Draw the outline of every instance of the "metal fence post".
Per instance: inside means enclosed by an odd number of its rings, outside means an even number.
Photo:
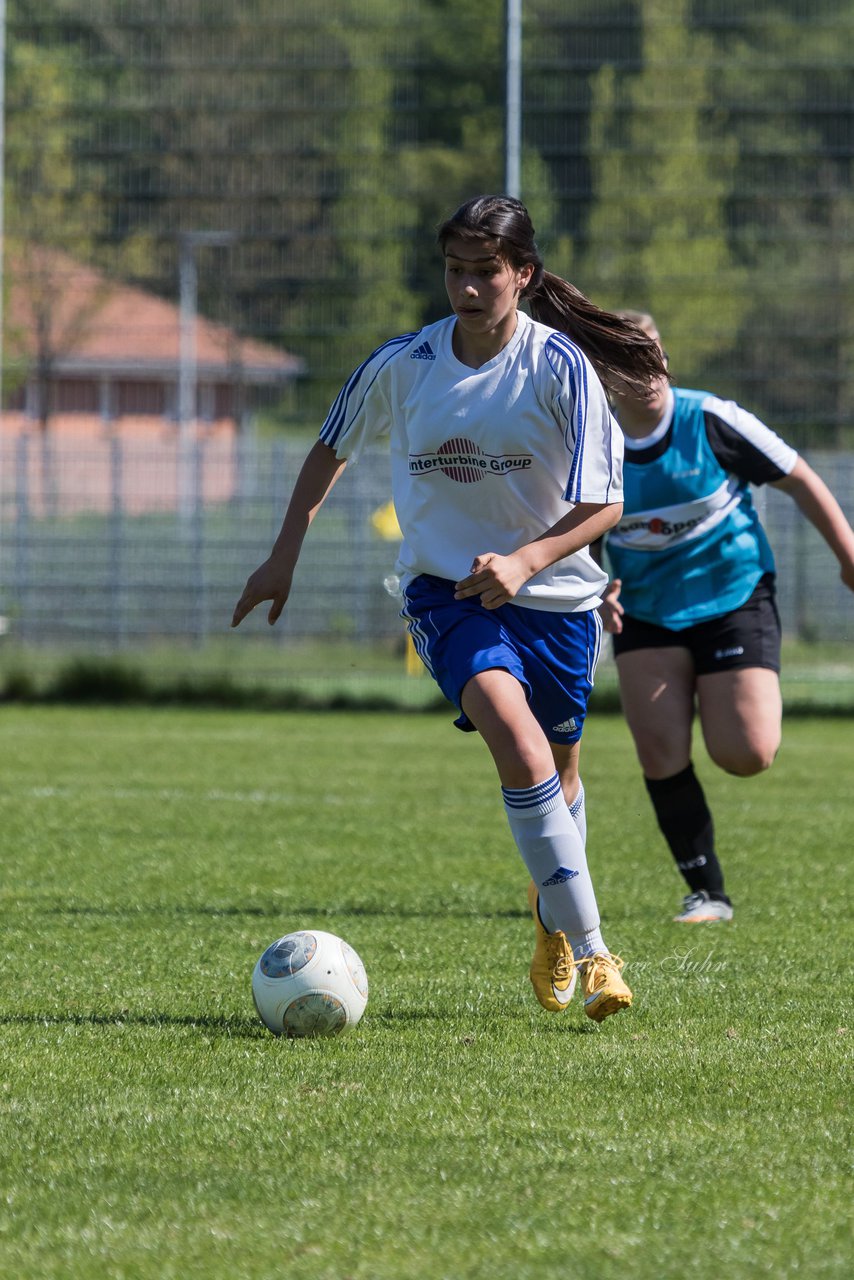
[[[127,639],[127,592],[125,578],[125,535],[123,491],[123,451],[121,438],[114,433],[110,438],[110,477],[111,499],[109,531],[109,592],[111,628],[116,647],[123,647]]]
[[[196,645],[201,646],[205,641],[208,629],[207,612],[207,580],[205,558],[204,468],[205,456],[205,439],[198,435],[192,445],[191,544],[190,568],[193,578],[192,589],[189,595],[192,605],[193,615],[190,625],[190,630]]]
[[[25,432],[18,437],[16,452],[15,487],[15,524],[14,545],[15,549],[13,585],[14,606],[17,616],[16,630],[21,638],[25,638],[27,633],[27,609],[29,590],[31,550],[29,524],[29,454],[30,438]]]

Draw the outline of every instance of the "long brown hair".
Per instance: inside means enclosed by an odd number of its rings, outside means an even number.
[[[579,346],[591,362],[606,388],[614,375],[633,390],[643,393],[658,379],[669,377],[658,343],[628,318],[599,308],[567,280],[545,270],[535,239],[535,232],[527,210],[521,202],[510,196],[482,195],[465,202],[439,228],[438,241],[443,250],[451,238],[495,243],[497,256],[517,269],[532,263],[534,272],[522,295],[534,319],[565,333]]]

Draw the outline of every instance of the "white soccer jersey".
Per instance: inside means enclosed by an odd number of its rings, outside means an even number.
[[[452,349],[453,316],[384,344],[347,380],[322,427],[320,438],[341,457],[354,462],[366,444],[386,435],[390,438],[393,500],[403,536],[397,568],[404,584],[422,572],[457,581],[468,575],[474,557],[490,552],[507,555],[540,536],[579,502],[622,502],[623,439],[596,374],[579,348],[563,335],[519,312],[516,332],[504,350],[477,370],[459,362]],[[529,579],[513,602],[538,609],[576,611],[596,607],[608,578],[585,548]]]

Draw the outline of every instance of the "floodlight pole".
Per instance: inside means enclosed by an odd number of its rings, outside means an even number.
[[[3,214],[5,202],[5,66],[6,44],[6,0],[0,0],[0,532],[2,528],[2,485],[3,479],[2,436],[5,344],[4,346],[4,308],[3,304],[5,284],[4,268],[5,248],[5,231]],[[0,614],[0,634],[4,633],[6,626],[6,619]]]
[[[521,95],[522,73],[522,0],[505,0],[506,49],[505,126],[505,193],[516,198],[521,196],[521,138],[522,108]]]
[[[204,246],[227,246],[237,238],[233,232],[193,231],[179,233],[179,332],[178,421],[178,492],[179,514],[183,520],[192,516],[197,498],[192,460],[193,428],[196,420],[197,380],[197,352],[196,337],[198,294],[198,273],[196,259],[196,248]]]
[[[4,274],[5,241],[4,232],[5,178],[5,64],[6,42],[6,0],[0,0],[0,423],[2,423],[3,401],[3,365],[5,356],[4,335],[4,314],[3,301],[5,281]]]

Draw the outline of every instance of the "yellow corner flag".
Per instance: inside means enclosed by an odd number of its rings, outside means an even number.
[[[407,676],[421,676],[425,673],[425,668],[417,652],[411,636],[407,633],[405,639],[405,668]]]
[[[402,533],[397,518],[393,502],[389,500],[388,502],[375,510],[370,518],[372,526],[382,539],[388,541],[401,541]]]

